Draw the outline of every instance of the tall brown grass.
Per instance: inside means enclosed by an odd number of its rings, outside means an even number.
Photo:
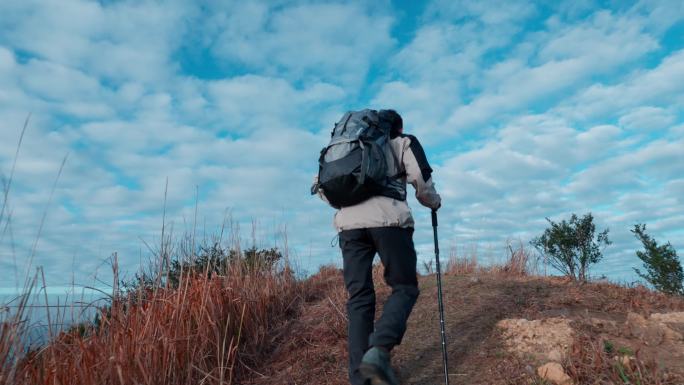
[[[209,276],[205,274],[189,273],[181,278],[177,287],[167,285],[145,286],[114,296],[109,307],[101,309],[99,325],[93,324],[61,333],[45,346],[13,361],[5,359],[0,370],[0,384],[84,384],[233,384],[252,370],[270,349],[265,342],[270,330],[291,315],[300,296],[301,289],[292,271],[287,267],[279,269],[246,268],[241,261],[227,265],[225,274]],[[19,323],[8,322],[0,330],[0,352],[17,351],[13,344],[20,336]]]
[[[25,346],[29,332],[29,325],[28,318],[30,309],[28,305],[30,299],[36,286],[37,276],[36,274],[27,284],[24,288],[22,295],[17,297],[17,302],[16,311],[10,313],[9,306],[0,316],[0,384],[10,384],[16,375],[17,368],[23,352],[25,351]]]

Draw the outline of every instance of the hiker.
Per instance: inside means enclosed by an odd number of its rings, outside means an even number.
[[[394,346],[399,345],[405,332],[407,320],[419,294],[416,266],[416,254],[413,241],[414,221],[406,199],[406,182],[414,185],[417,200],[423,205],[434,210],[441,206],[441,199],[435,189],[431,176],[432,171],[422,147],[415,136],[403,134],[403,120],[395,110],[348,112],[335,127],[331,144],[322,150],[320,174],[314,179],[312,191],[338,210],[334,217],[334,225],[339,234],[339,243],[343,256],[343,277],[349,296],[347,304],[348,327],[349,375],[351,385],[399,384],[390,362],[390,353]],[[379,142],[385,157],[379,169],[385,168],[385,173],[380,180],[366,195],[353,199],[360,189],[357,180],[346,180],[348,191],[339,182],[337,186],[323,178],[333,173],[344,173],[339,170],[352,155],[340,160],[340,153],[353,152],[358,133],[371,131],[375,125],[380,127],[380,134],[366,135],[376,140],[371,147],[365,140],[362,147],[371,153]],[[381,317],[374,325],[375,309],[375,293],[372,278],[372,262],[377,251],[384,266],[384,280],[393,290],[385,303]],[[361,161],[361,167],[354,169],[357,173],[365,167],[372,169]],[[339,147],[337,157],[332,152],[334,146]],[[382,138],[388,134],[387,143]]]

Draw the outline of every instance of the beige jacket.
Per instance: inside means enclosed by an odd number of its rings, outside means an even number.
[[[395,175],[405,170],[405,176],[403,180],[405,189],[407,182],[414,186],[416,191],[415,196],[420,203],[429,208],[438,209],[441,204],[441,199],[435,189],[431,176],[432,170],[429,165],[423,149],[417,139],[410,135],[401,135],[391,140],[391,145],[399,165],[395,160],[395,156],[390,153],[385,154],[390,171],[389,175]],[[339,231],[362,228],[387,227],[402,227],[406,228],[414,226],[414,221],[407,202],[383,196],[375,196],[361,203],[339,209],[334,216],[334,227]],[[319,197],[327,202],[320,189],[318,193]],[[313,183],[317,182],[316,176]]]

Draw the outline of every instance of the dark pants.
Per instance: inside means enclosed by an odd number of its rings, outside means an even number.
[[[339,238],[343,256],[344,281],[349,295],[347,304],[348,326],[349,374],[352,385],[363,385],[358,369],[363,354],[372,346],[381,346],[391,350],[395,345],[399,345],[405,332],[407,320],[419,294],[416,269],[416,254],[412,238],[413,228],[382,227],[378,228],[347,230],[340,232]],[[383,312],[374,329],[375,305],[375,294],[372,276],[372,262],[377,251],[384,266],[384,280],[391,287],[392,291],[383,308]]]

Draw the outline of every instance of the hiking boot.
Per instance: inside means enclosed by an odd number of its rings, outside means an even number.
[[[389,353],[377,347],[373,347],[364,354],[359,367],[359,371],[365,380],[370,380],[372,385],[399,385],[399,382],[391,366]]]

